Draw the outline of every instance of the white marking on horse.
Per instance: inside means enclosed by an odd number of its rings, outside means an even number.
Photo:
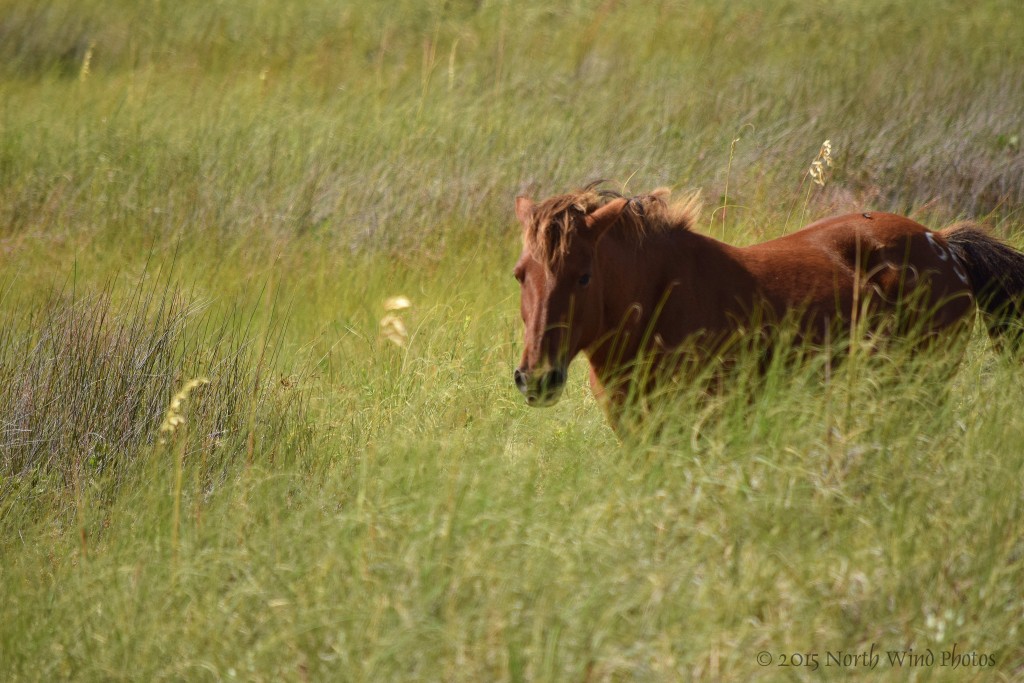
[[[926,231],[925,236],[930,245],[942,261],[947,261],[950,255],[943,246],[936,241],[933,235],[930,231]]]
[[[970,282],[966,270],[960,260],[952,250],[950,252],[954,272],[963,283],[970,286]]]
[[[955,274],[963,283],[969,286],[970,282],[966,270],[960,260],[952,250],[948,250],[936,241],[933,235],[930,231],[926,231],[925,236],[929,243],[942,261],[950,260]]]

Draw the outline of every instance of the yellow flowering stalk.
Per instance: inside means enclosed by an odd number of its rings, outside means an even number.
[[[407,297],[399,295],[388,298],[384,303],[384,308],[387,313],[380,321],[381,335],[399,347],[405,347],[408,339],[408,331],[398,312],[411,307],[411,302]]]
[[[818,155],[811,165],[809,170],[809,174],[813,182],[823,187],[826,183],[826,168],[831,168],[833,164],[831,153],[832,149],[830,140],[825,140],[820,149]]]
[[[190,394],[196,387],[210,383],[207,378],[196,378],[187,382],[172,398],[164,419],[159,428],[160,438],[161,443],[166,443],[169,438],[173,436],[178,427],[186,422],[185,418],[182,412],[182,405],[187,399]]]

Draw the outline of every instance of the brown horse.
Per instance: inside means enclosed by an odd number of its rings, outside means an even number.
[[[668,204],[666,190],[629,198],[589,187],[576,193],[556,196],[537,203],[518,196],[514,209],[523,229],[523,250],[513,273],[521,286],[521,313],[525,326],[525,351],[513,379],[531,407],[555,404],[566,381],[568,365],[581,350],[589,357],[591,389],[613,414],[630,392],[637,360],[642,356],[653,370],[665,369],[684,344],[706,360],[712,359],[726,341],[751,334],[787,317],[796,318],[800,338],[818,344],[856,324],[860,315],[891,314],[901,320],[891,333],[913,328],[927,339],[954,325],[969,326],[977,306],[986,315],[991,336],[1017,340],[1024,311],[1024,255],[968,223],[934,232],[906,217],[876,211],[823,219],[793,234],[749,247],[734,247],[693,231],[695,202]],[[652,388],[646,379],[640,393]]]

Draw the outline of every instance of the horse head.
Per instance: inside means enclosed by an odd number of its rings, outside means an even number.
[[[603,281],[596,256],[598,243],[607,230],[617,222],[628,200],[620,197],[604,203],[599,195],[591,193],[584,198],[565,195],[536,204],[526,197],[518,197],[515,205],[516,215],[523,228],[523,250],[513,272],[521,287],[521,314],[525,327],[525,348],[520,365],[514,372],[515,383],[529,405],[536,407],[548,406],[557,402],[567,377],[568,364],[582,350],[593,344],[601,333]]]

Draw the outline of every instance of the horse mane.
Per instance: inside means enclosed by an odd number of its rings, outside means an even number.
[[[677,201],[669,203],[671,189],[662,187],[647,193],[629,197],[614,191],[598,188],[603,181],[597,181],[571,193],[553,196],[535,205],[531,222],[524,232],[524,245],[537,260],[553,269],[565,258],[573,237],[580,229],[582,221],[573,219],[572,213],[584,216],[614,200],[624,198],[629,200],[614,228],[639,241],[646,233],[676,230],[690,231],[698,221],[701,203],[699,191],[690,193]]]

